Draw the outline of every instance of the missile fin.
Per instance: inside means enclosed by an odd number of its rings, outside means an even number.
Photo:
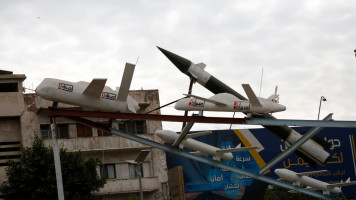
[[[295,190],[288,190],[288,193],[295,194],[297,194],[299,192]]]
[[[329,171],[327,170],[317,170],[319,171],[314,171],[306,172],[296,173],[297,176],[308,176],[314,174],[323,173]]]
[[[213,132],[209,131],[205,131],[207,132],[199,132],[186,135],[186,138],[193,138],[205,135],[211,134]]]
[[[217,153],[227,153],[231,152],[229,153],[235,152],[246,151],[260,148],[258,147],[238,147],[240,148],[236,148],[220,149],[216,150]]]
[[[320,190],[320,189],[313,187],[307,186],[305,189],[312,191],[315,191]]]
[[[208,154],[200,151],[197,151],[193,152],[188,152],[191,154],[200,156],[203,155],[208,155]]]
[[[135,67],[135,65],[128,63],[126,63],[124,72],[122,78],[120,86],[118,95],[118,99],[117,100],[122,102],[126,102],[128,94],[132,79]]]
[[[328,184],[327,187],[329,188],[340,187],[345,186],[356,185],[356,181],[354,181],[350,182],[349,178],[346,182],[337,183],[333,184]]]
[[[249,84],[242,84],[243,89],[244,89],[246,94],[248,97],[250,102],[253,107],[262,107],[261,103],[260,102],[255,94]]]
[[[89,95],[91,96],[100,98],[101,95],[105,86],[107,79],[93,79],[86,88],[83,93],[85,95]]]
[[[197,63],[199,64],[195,64],[202,69],[205,69],[206,65],[207,64],[201,63]]]

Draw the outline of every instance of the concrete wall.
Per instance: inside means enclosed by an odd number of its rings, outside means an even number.
[[[0,84],[4,84],[11,83],[17,84],[17,88],[16,92],[0,92],[0,117],[13,116],[21,116],[24,111],[24,103],[22,83],[26,78],[26,76],[24,75],[4,75],[0,74]]]
[[[22,116],[25,110],[22,83],[26,76],[24,75],[0,74],[0,139],[0,157],[0,184],[5,180],[6,174],[7,160],[6,156],[11,156],[13,160],[17,161],[20,157],[20,151],[19,151],[22,139]]]
[[[0,101],[1,103],[0,116],[21,116],[24,111],[24,102],[22,94],[16,93],[0,93]]]
[[[2,142],[6,142],[21,141],[21,126],[20,117],[1,117],[0,120],[0,141]]]

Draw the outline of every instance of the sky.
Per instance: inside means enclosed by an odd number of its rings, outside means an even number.
[[[188,90],[189,78],[178,70],[155,46],[161,47],[188,59],[195,63],[205,63],[208,72],[246,97],[240,84],[249,83],[255,92],[262,97],[267,97],[274,93],[274,89],[277,84],[281,103],[287,107],[286,111],[274,114],[275,117],[285,119],[317,119],[321,95],[328,99],[321,104],[320,119],[330,113],[334,113],[334,120],[349,120],[356,121],[356,96],[355,92],[356,68],[356,60],[354,50],[356,46],[356,0],[293,0],[289,1],[277,0],[227,0],[223,1],[213,0],[180,1],[152,0],[120,1],[114,0],[92,1],[16,0],[12,1],[0,0],[0,69],[26,75],[25,87],[35,89],[44,78],[56,78],[71,81],[90,81],[94,78],[108,78],[107,85],[114,88],[120,84],[125,62],[137,63],[131,89],[159,89],[161,106],[182,97]],[[210,130],[231,128],[228,124],[195,124],[192,130]],[[205,97],[214,95],[199,84],[194,84],[193,94]],[[163,122],[163,128],[179,132],[182,123],[170,122]],[[161,110],[162,114],[183,115],[183,111],[176,111],[172,105]],[[219,113],[205,112],[206,116],[232,117],[233,113]],[[262,89],[260,90],[262,69],[263,70]],[[241,113],[234,117],[244,117]],[[231,127],[240,128],[238,124]]]

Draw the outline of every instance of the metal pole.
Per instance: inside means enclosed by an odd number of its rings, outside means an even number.
[[[53,151],[55,167],[56,176],[57,186],[58,199],[60,200],[64,200],[63,179],[62,181],[62,177],[61,166],[60,158],[59,147],[57,137],[57,130],[55,118],[56,117],[51,118],[51,129],[53,145]]]
[[[190,93],[191,95],[193,86],[194,82],[194,79],[192,78],[190,78],[190,82],[188,92],[189,95]],[[182,126],[182,130],[183,130],[186,124],[186,122],[183,122]],[[185,111],[184,114],[185,117],[188,116],[188,111]]]
[[[323,129],[322,127],[315,127],[311,129],[306,133],[305,133],[303,137],[302,137],[295,143],[286,150],[285,151],[281,153],[268,163],[260,170],[260,174],[263,174],[272,167],[279,163],[281,161],[288,156],[294,152],[297,148],[315,135]],[[327,121],[331,120],[333,114],[330,114],[322,120]]]
[[[142,181],[141,179],[142,175],[141,170],[142,172],[141,167],[141,163],[136,163],[136,173],[138,174],[139,178],[139,182],[140,196],[140,200],[143,200],[143,194],[142,185]]]
[[[321,106],[322,101],[326,101],[326,99],[323,95],[322,97],[321,95],[319,108],[318,117],[318,121],[319,119]]]

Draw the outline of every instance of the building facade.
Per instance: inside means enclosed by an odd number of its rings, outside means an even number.
[[[139,198],[139,182],[135,167],[132,163],[143,149],[151,151],[142,164],[141,168],[143,176],[142,180],[144,199],[159,200],[169,199],[168,192],[168,178],[165,152],[161,150],[98,130],[94,128],[86,126],[65,118],[56,118],[58,134],[57,134],[59,146],[70,151],[81,151],[85,157],[92,157],[99,158],[103,164],[96,167],[99,175],[107,178],[107,184],[96,194],[104,196],[104,199],[128,199],[129,196],[135,195]],[[44,141],[45,145],[52,146],[52,136],[50,131],[50,122],[47,115],[49,106],[52,106],[53,102],[45,100],[35,94],[23,94],[22,81],[26,78],[25,75],[4,74],[0,74],[0,159],[0,178],[1,181],[5,175],[6,163],[8,159],[20,159],[20,154],[19,150],[21,144],[25,146],[30,146],[33,140],[34,134],[38,134]],[[160,139],[154,136],[154,130],[162,129],[162,125],[160,121],[130,120],[118,119],[113,122],[114,127],[124,132],[137,135],[141,137],[163,143]],[[143,113],[159,107],[159,95],[158,90],[131,90],[129,95],[135,99],[139,104],[140,108],[139,113]],[[75,109],[82,109],[82,108],[59,103],[58,108]],[[109,123],[108,119],[98,119],[94,120],[103,123]],[[160,110],[156,110],[151,114],[160,114]]]

